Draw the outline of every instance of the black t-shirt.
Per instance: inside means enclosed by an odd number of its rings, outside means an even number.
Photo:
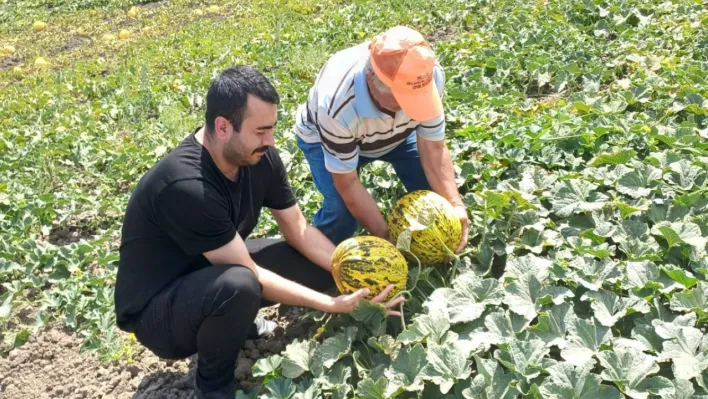
[[[276,150],[270,147],[256,165],[240,167],[236,181],[229,180],[218,168],[208,152],[195,138],[196,129],[176,148],[141,178],[129,201],[123,223],[119,265],[115,290],[115,307],[118,326],[124,329],[131,316],[141,311],[154,296],[175,279],[210,265],[203,253],[220,247],[231,241],[237,232],[245,240],[256,226],[262,207],[284,209],[294,205],[296,201],[288,180],[286,171]]]

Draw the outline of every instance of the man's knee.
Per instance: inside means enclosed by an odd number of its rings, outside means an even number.
[[[208,294],[209,297],[213,298],[213,307],[212,312],[218,312],[224,309],[232,307],[237,307],[242,310],[250,309],[257,311],[261,298],[261,286],[254,272],[245,266],[239,265],[216,265],[212,267],[216,267],[222,269],[211,285]]]

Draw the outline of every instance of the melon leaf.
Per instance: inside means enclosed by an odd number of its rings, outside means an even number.
[[[538,323],[528,329],[533,335],[545,342],[548,347],[553,346],[557,346],[562,349],[566,347],[566,341],[565,337],[569,325],[577,319],[571,304],[567,303],[554,306],[548,311],[541,312],[538,317]]]
[[[450,324],[470,322],[480,317],[488,305],[500,305],[505,292],[497,279],[479,279],[474,272],[465,272],[456,278],[453,284],[453,288],[440,288],[434,291],[430,297],[424,304],[430,314],[440,311],[447,311],[449,315]]]
[[[584,294],[580,299],[584,301],[590,301],[595,316],[600,323],[607,327],[611,327],[615,325],[619,319],[633,312],[649,313],[649,306],[644,299],[636,297],[624,298],[620,297],[613,292],[601,290],[599,291],[591,291]]]
[[[608,258],[597,260],[591,257],[585,256],[576,258],[570,262],[569,266],[576,269],[577,277],[577,281],[589,290],[596,291],[600,289],[605,282],[612,284],[622,277],[622,272],[614,261]]]
[[[469,388],[464,389],[462,393],[465,398],[494,399],[511,399],[516,398],[519,393],[513,383],[515,379],[513,374],[505,372],[503,367],[499,363],[493,359],[484,359],[474,355],[475,362],[479,373],[471,383]]]
[[[540,386],[540,392],[544,397],[570,399],[619,399],[623,397],[615,387],[601,384],[602,380],[598,375],[590,373],[592,367],[592,363],[588,363],[575,365],[568,363],[559,363],[556,365],[552,366],[547,369],[550,375]]]
[[[699,281],[695,287],[687,291],[676,293],[671,297],[670,306],[671,310],[682,312],[687,312],[694,311],[700,315],[708,315],[708,283],[701,281]]]
[[[344,333],[338,333],[331,337],[325,339],[314,351],[311,362],[311,370],[315,376],[319,376],[323,374],[325,370],[331,368],[337,361],[350,352],[352,343],[356,335],[357,327],[347,327]]]
[[[666,396],[667,399],[700,399],[696,396],[694,396],[695,391],[692,382],[687,380],[679,379],[678,378],[673,381],[674,389],[674,393]]]
[[[281,363],[283,359],[282,356],[276,354],[265,358],[258,359],[255,363],[252,373],[253,377],[260,377],[270,375],[275,373],[280,367]]]
[[[407,329],[399,334],[397,338],[402,344],[407,344],[423,342],[441,342],[443,337],[450,327],[450,322],[446,311],[437,311],[431,314],[421,314],[415,317],[412,325]]]
[[[422,391],[424,387],[423,380],[424,375],[423,372],[428,365],[428,361],[426,351],[421,344],[416,344],[411,347],[405,347],[400,350],[392,366],[385,371],[385,375],[389,382],[386,391],[386,397],[392,397],[404,391]]]
[[[359,304],[351,314],[352,318],[363,323],[372,330],[374,335],[377,336],[383,335],[385,332],[387,315],[385,306],[365,300],[361,300]]]
[[[569,323],[568,328],[567,346],[561,352],[562,358],[570,364],[578,366],[590,361],[592,357],[597,355],[602,345],[609,342],[612,337],[611,330],[598,322],[592,317],[588,319],[575,318]]]
[[[629,149],[623,149],[612,153],[606,153],[598,155],[592,160],[590,161],[589,166],[597,166],[605,164],[624,164],[630,161],[637,153],[636,151]]]
[[[557,216],[562,217],[569,217],[576,213],[588,212],[601,209],[608,203],[608,196],[593,190],[598,189],[597,185],[577,179],[570,179],[557,184],[551,201],[553,209]]]
[[[275,399],[289,399],[297,392],[297,388],[293,380],[285,378],[278,378],[269,381],[266,383],[266,387],[270,393],[269,396]]]
[[[698,329],[691,327],[677,326],[672,337],[663,343],[663,350],[662,355],[666,358],[670,358],[673,362],[672,366],[676,378],[688,380],[699,376],[704,370],[708,369],[708,348],[705,347],[704,334]]]
[[[429,364],[423,373],[423,378],[431,381],[440,387],[440,392],[444,394],[448,392],[457,381],[467,379],[472,371],[471,366],[472,362],[468,359],[469,353],[459,341],[452,341],[441,345],[434,343],[428,344],[427,359]]]
[[[352,375],[352,368],[349,366],[345,366],[342,362],[338,362],[323,376],[317,379],[324,389],[336,391],[342,397],[346,397],[346,396],[352,388],[349,382]]]
[[[370,378],[367,378],[360,381],[357,386],[357,396],[372,399],[386,399],[385,391],[388,383],[385,377],[381,377],[375,381]]]
[[[318,345],[317,341],[301,341],[298,339],[286,347],[281,365],[282,366],[283,376],[290,378],[296,378],[310,370],[312,357],[314,352]]]
[[[522,279],[513,281],[505,287],[505,295],[503,301],[509,308],[513,312],[522,316],[527,320],[532,320],[536,317],[538,312],[542,308],[538,300],[542,294],[543,285],[538,280],[535,275],[530,275]]]
[[[532,338],[526,341],[513,340],[504,348],[499,349],[494,352],[494,357],[502,364],[511,371],[524,377],[528,380],[538,376],[543,368],[542,363],[544,357],[548,355],[550,350],[546,346],[544,342],[536,338]]]
[[[635,399],[647,399],[649,394],[660,395],[669,395],[674,393],[674,386],[667,378],[659,376],[649,377],[651,375],[659,372],[660,368],[655,357],[648,355],[637,349],[622,347],[609,351],[603,351],[598,356],[601,365],[605,368],[600,375],[604,380],[612,382],[619,388],[621,392]]]

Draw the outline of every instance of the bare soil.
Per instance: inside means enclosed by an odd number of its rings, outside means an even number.
[[[5,58],[0,58],[0,70],[10,69],[11,68],[22,63],[22,59],[18,58],[8,57],[3,57]]]
[[[95,212],[91,211],[69,216],[66,220],[60,223],[55,222],[48,236],[45,237],[48,242],[57,246],[62,246],[71,244],[83,240],[90,240],[96,237],[100,230],[109,228],[115,223],[120,221],[121,216],[113,213],[107,213],[99,215]]]
[[[42,399],[65,398],[69,399],[90,398],[117,399],[149,399],[168,398],[172,399],[193,398],[193,384],[197,355],[178,361],[160,359],[142,346],[131,362],[126,360],[102,364],[93,352],[80,352],[81,338],[77,335],[56,326],[35,335],[24,345],[14,350],[6,358],[0,358],[0,397],[7,399],[33,398]],[[282,352],[293,339],[310,334],[314,321],[302,317],[304,310],[299,308],[291,308],[282,316],[278,316],[277,305],[262,310],[261,314],[272,320],[278,321],[279,326],[275,333],[267,338],[247,341],[239,356],[235,377],[243,389],[251,389],[259,384],[259,379],[252,377],[251,370],[256,360]]]

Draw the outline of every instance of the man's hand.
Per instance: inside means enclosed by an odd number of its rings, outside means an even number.
[[[462,236],[460,242],[454,252],[458,253],[462,251],[468,243],[469,235],[469,218],[455,183],[455,175],[454,168],[449,151],[442,140],[437,141],[433,141],[423,138],[418,140],[418,145],[422,166],[427,179],[433,191],[439,194],[445,198],[454,206],[454,210],[462,225]]]
[[[461,223],[462,227],[462,233],[461,240],[458,246],[455,251],[455,253],[460,253],[464,249],[468,242],[469,238],[469,227],[470,223],[466,208],[464,205],[458,205],[453,208],[455,213],[459,219]]]
[[[333,299],[333,302],[329,311],[331,313],[352,313],[358,306],[361,300],[365,298],[370,292],[368,288],[364,288],[357,291],[356,293],[341,295]],[[386,309],[387,315],[394,316],[399,316],[401,315],[400,311],[391,310],[405,301],[405,299],[402,295],[393,300]],[[389,285],[377,296],[370,300],[371,303],[380,303],[384,301],[389,292],[393,289],[394,285]]]

